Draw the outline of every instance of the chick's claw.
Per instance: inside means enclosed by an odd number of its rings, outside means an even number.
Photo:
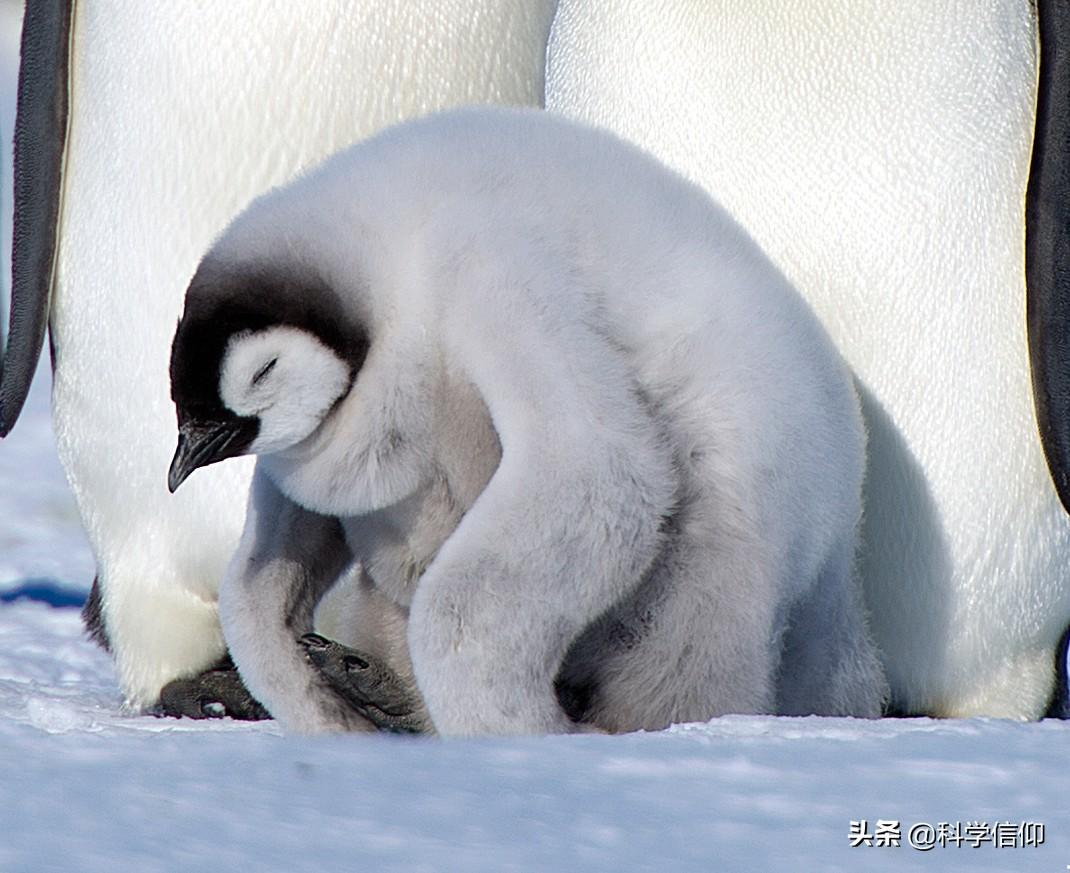
[[[334,691],[361,715],[373,723],[379,730],[398,733],[430,734],[434,732],[421,699],[415,688],[381,660],[361,651],[353,649],[314,633],[308,633],[299,639],[309,661]]]

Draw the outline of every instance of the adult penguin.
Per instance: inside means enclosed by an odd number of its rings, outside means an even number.
[[[325,0],[296,7],[285,0],[114,5],[41,0],[28,4],[24,22],[17,125],[12,314],[0,393],[0,435],[15,425],[49,323],[54,369],[53,410],[58,447],[93,549],[99,574],[85,612],[92,631],[114,653],[121,690],[131,708],[155,705],[165,684],[209,670],[226,654],[215,607],[218,584],[241,531],[251,466],[237,463],[210,471],[173,499],[165,487],[174,423],[168,388],[168,350],[188,279],[210,241],[248,200],[339,148],[397,120],[463,102],[542,103],[545,46],[556,0]],[[178,710],[195,713],[204,700],[222,697],[234,712],[256,713],[247,695],[217,688],[226,671],[211,671],[170,698]]]
[[[1070,5],[1052,0],[998,0],[988,3],[893,0],[852,4],[821,0],[798,7],[769,0],[746,4],[561,0],[548,51],[547,107],[616,129],[713,191],[811,301],[855,371],[864,399],[870,442],[862,567],[875,635],[884,655],[895,711],[942,716],[990,715],[1027,719],[1066,712],[1065,633],[1070,618],[1070,373],[1070,127]]]

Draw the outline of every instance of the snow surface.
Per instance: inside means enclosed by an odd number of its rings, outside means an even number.
[[[1065,870],[1070,861],[1064,772],[1070,753],[1070,731],[1061,723],[1024,724],[982,720],[955,721],[729,717],[652,734],[442,741],[360,736],[282,737],[272,723],[194,722],[123,715],[108,658],[82,639],[76,611],[27,600],[0,606],[0,871],[164,871],[192,869],[427,871],[657,870],[662,871]],[[905,829],[913,822],[1043,822],[1047,838],[1040,848],[948,847],[925,853],[906,847],[848,847],[849,822],[898,818]]]
[[[441,741],[349,736],[321,738],[285,737],[274,725],[166,720],[123,713],[109,658],[83,638],[76,607],[93,577],[93,563],[55,455],[49,422],[47,369],[42,369],[23,417],[11,437],[0,445],[0,872],[223,869],[378,871],[915,871],[1062,871],[1070,868],[1070,809],[1065,792],[1070,726],[1052,722],[808,719],[730,717],[653,734]],[[1046,840],[1040,848],[948,847],[921,853],[905,845],[906,829],[915,822],[1041,822]],[[0,1],[0,122],[9,141],[12,26],[18,4]],[[901,820],[904,846],[849,848],[850,821]]]

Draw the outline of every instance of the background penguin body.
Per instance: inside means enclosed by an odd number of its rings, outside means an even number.
[[[1070,618],[1070,522],[1054,491],[1036,428],[1025,319],[1024,208],[1032,142],[1037,78],[1036,11],[1022,0],[986,4],[891,0],[865,4],[811,3],[802,17],[790,4],[593,3],[562,0],[548,51],[547,107],[609,127],[647,148],[708,189],[746,227],[813,305],[857,375],[871,438],[862,568],[875,634],[884,656],[896,708],[913,714],[1040,717],[1052,695],[1056,646]]]
[[[186,284],[209,241],[248,200],[326,155],[390,122],[450,105],[475,102],[541,103],[544,53],[554,2],[495,0],[437,2],[319,2],[296,9],[281,0],[120,7],[79,2],[71,18],[69,72],[59,89],[70,93],[50,327],[54,358],[54,417],[58,448],[98,562],[101,610],[125,697],[136,708],[153,703],[166,681],[204,669],[224,653],[216,610],[217,587],[242,529],[251,465],[238,462],[209,472],[174,498],[165,489],[175,419],[168,393],[168,348]]]

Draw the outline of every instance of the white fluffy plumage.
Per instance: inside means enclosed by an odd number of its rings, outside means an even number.
[[[604,132],[535,111],[471,109],[402,125],[341,153],[301,180],[254,201],[212,247],[191,287],[180,336],[198,308],[256,297],[257,282],[325,288],[343,323],[365,335],[369,348],[355,379],[315,430],[288,446],[263,443],[245,533],[220,595],[225,637],[248,686],[289,729],[312,731],[353,726],[326,695],[293,643],[311,616],[308,605],[355,556],[373,589],[408,614],[404,641],[360,640],[363,646],[405,650],[437,731],[445,734],[558,732],[576,729],[555,696],[555,683],[585,694],[583,721],[605,730],[651,728],[733,712],[879,715],[885,690],[855,576],[865,439],[852,379],[815,317],[747,235],[702,192],[639,150]],[[272,342],[270,329],[234,340],[229,353],[269,363],[251,344]]]

